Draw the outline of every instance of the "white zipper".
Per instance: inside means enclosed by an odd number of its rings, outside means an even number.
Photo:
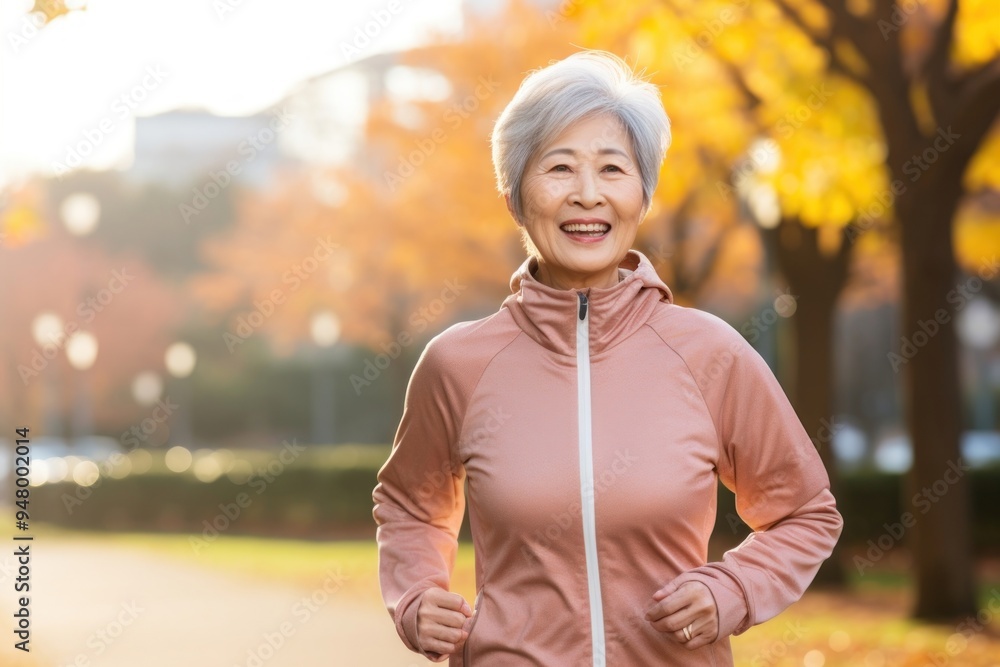
[[[598,565],[595,512],[591,402],[588,298],[585,293],[579,292],[580,307],[577,325],[578,426],[582,516],[589,598],[593,659],[594,667],[605,667],[605,642],[603,612]]]

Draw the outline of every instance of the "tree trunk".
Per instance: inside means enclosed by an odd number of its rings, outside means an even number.
[[[795,220],[784,220],[777,231],[779,237],[774,244],[779,267],[796,299],[795,323],[796,339],[794,386],[791,392],[793,406],[817,449],[830,477],[832,494],[837,498],[839,489],[835,458],[832,449],[832,439],[835,428],[833,398],[833,317],[837,299],[846,281],[850,247],[843,238],[837,251],[827,255],[820,251],[817,229],[805,227]],[[814,581],[816,585],[830,587],[844,586],[846,579],[840,556],[841,551],[839,542],[831,557],[824,561]]]
[[[905,386],[906,420],[912,441],[913,465],[908,475],[903,506],[916,519],[909,536],[916,568],[917,594],[913,616],[924,620],[948,620],[975,614],[976,607],[969,521],[969,481],[960,464],[961,407],[957,360],[957,341],[953,324],[957,306],[953,290],[960,287],[953,250],[951,225],[961,192],[959,179],[937,179],[937,187],[925,187],[899,200],[905,286],[899,356],[891,359],[900,372],[909,374]],[[942,181],[954,180],[952,188]]]

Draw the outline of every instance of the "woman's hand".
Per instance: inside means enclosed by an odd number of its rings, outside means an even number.
[[[417,640],[420,649],[426,652],[442,654],[433,662],[440,662],[447,659],[450,654],[461,650],[469,634],[467,627],[473,614],[473,610],[462,596],[433,586],[425,591],[421,597],[417,618]]]
[[[708,586],[696,581],[688,581],[678,585],[672,583],[667,585],[653,594],[654,604],[647,610],[646,618],[654,628],[691,650],[707,645],[715,640],[719,629],[718,610],[713,596]],[[690,637],[685,635],[684,628],[689,628]]]

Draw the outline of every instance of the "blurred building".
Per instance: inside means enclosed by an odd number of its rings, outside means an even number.
[[[289,153],[307,164],[319,167],[350,164],[352,168],[367,171],[372,178],[380,178],[377,165],[384,164],[373,152],[378,149],[365,142],[364,127],[373,108],[386,98],[392,102],[393,119],[404,126],[417,124],[416,107],[406,104],[423,100],[436,101],[446,99],[453,89],[442,73],[429,68],[411,66],[403,63],[419,61],[422,47],[405,51],[378,53],[364,57],[304,81],[277,105],[289,109],[299,120],[287,135]]]
[[[250,116],[221,116],[200,110],[178,110],[135,119],[134,161],[124,175],[130,180],[146,183],[154,182],[165,186],[181,188],[205,180],[212,173],[236,165],[230,172],[235,182],[252,187],[261,187],[271,179],[278,168],[296,160],[285,147],[288,131],[296,124],[293,116],[283,115],[280,104],[270,110]]]
[[[382,177],[375,165],[381,164],[371,152],[374,147],[364,144],[364,125],[372,109],[384,98],[391,101],[395,121],[404,126],[420,126],[418,102],[446,100],[453,91],[451,84],[441,72],[429,67],[418,67],[411,64],[432,59],[421,57],[437,49],[433,44],[400,51],[363,54],[351,62],[306,80],[277,105],[286,106],[301,120],[288,134],[289,151],[305,163],[318,166],[328,166],[351,163],[352,167],[369,171],[373,178]],[[501,11],[509,0],[465,0],[461,7],[463,21],[471,17],[489,17]],[[558,12],[566,2],[562,0],[531,0],[541,10]]]

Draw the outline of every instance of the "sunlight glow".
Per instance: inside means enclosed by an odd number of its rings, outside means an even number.
[[[33,4],[27,1],[0,3],[0,34],[5,35],[5,54],[0,65],[0,105],[5,112],[0,122],[0,185],[34,172],[55,174],[53,163],[66,160],[70,147],[83,145],[87,155],[80,154],[81,167],[94,169],[125,168],[131,161],[135,118],[178,109],[198,109],[221,115],[243,116],[258,113],[277,103],[306,80],[378,53],[413,47],[428,40],[433,32],[451,34],[461,30],[460,0],[429,3],[402,3],[401,11],[375,34],[366,34],[357,47],[357,29],[372,21],[372,12],[384,8],[386,0],[359,0],[348,3],[307,0],[257,0],[240,3],[217,3],[194,0],[161,3],[150,0],[90,0],[85,10],[62,15],[39,29],[28,10]],[[30,98],[31,104],[17,103]]]

